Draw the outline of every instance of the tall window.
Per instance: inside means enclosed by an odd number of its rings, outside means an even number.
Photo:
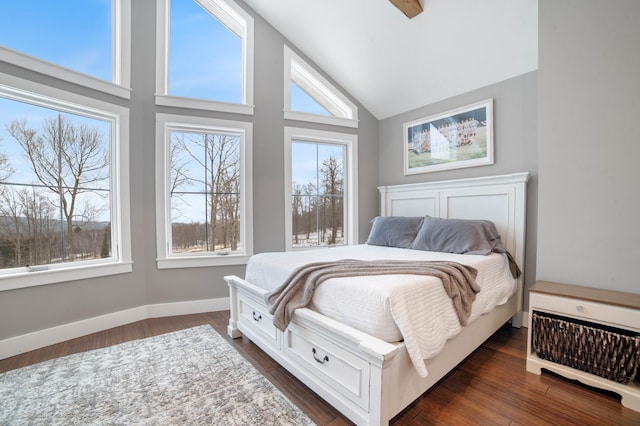
[[[27,68],[37,69],[39,72],[123,97],[129,98],[130,26],[130,0],[66,0],[62,2],[29,0],[0,2],[0,51],[5,61]]]
[[[203,119],[160,115],[158,125],[160,155],[157,162],[163,166],[162,181],[158,182],[159,199],[164,200],[159,233],[163,242],[159,247],[159,267],[199,266],[219,263],[240,262],[251,252],[247,217],[249,198],[247,186],[247,163],[250,150],[251,124]]]
[[[0,75],[0,279],[29,278],[23,282],[42,283],[74,279],[73,270],[76,266],[104,266],[129,260],[129,249],[122,246],[121,231],[128,228],[127,221],[120,222],[121,214],[128,204],[118,191],[120,182],[127,182],[126,176],[120,176],[117,171],[128,164],[121,147],[126,147],[126,135],[128,120],[126,110],[17,79]],[[94,271],[94,275],[106,275],[106,271]],[[60,270],[71,271],[70,275],[59,274]],[[38,93],[25,90],[19,86],[35,89]],[[58,271],[55,276],[45,274],[54,270]],[[6,281],[0,281],[0,288],[4,288]],[[130,267],[118,271],[129,271]]]
[[[286,182],[289,201],[287,205],[289,213],[286,223],[289,249],[321,247],[350,244],[354,243],[357,232],[356,218],[357,214],[355,201],[356,173],[353,160],[356,147],[357,137],[353,135],[286,127],[285,131],[287,166],[290,171]]]
[[[157,103],[163,105],[189,107],[249,114],[253,113],[253,19],[230,0],[158,0],[157,91]]]
[[[329,82],[290,49],[285,46],[284,51],[284,80],[285,93],[284,118],[289,119],[337,125],[358,128],[358,114],[357,107]]]

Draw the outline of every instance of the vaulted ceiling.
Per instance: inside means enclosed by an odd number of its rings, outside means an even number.
[[[425,105],[514,77],[537,69],[537,0],[420,0],[424,11],[410,20],[388,0],[243,0],[269,22],[310,59],[355,98],[377,118],[382,119]]]

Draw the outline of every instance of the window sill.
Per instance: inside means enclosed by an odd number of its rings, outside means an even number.
[[[2,61],[19,67],[35,71],[42,74],[108,94],[125,99],[130,99],[131,95],[131,89],[123,86],[82,73],[27,55],[2,46],[0,46],[0,54]]]
[[[184,268],[203,267],[220,266],[245,265],[250,257],[249,255],[214,255],[210,256],[191,256],[164,258],[157,258],[157,265],[158,269],[169,269]]]
[[[313,246],[309,246],[295,247],[291,245],[288,245],[284,250],[288,252],[305,251],[319,250],[326,249],[330,249],[338,247],[344,247],[352,244],[335,244],[335,245]]]
[[[94,278],[132,272],[132,266],[133,262],[129,261],[118,262],[64,266],[52,265],[50,269],[28,272],[27,271],[0,277],[0,292],[10,290],[77,280]]]
[[[156,105],[161,106],[195,109],[201,110],[233,113],[237,114],[252,115],[254,114],[254,105],[229,103],[212,101],[201,99],[188,98],[163,95],[155,95]]]
[[[353,128],[358,128],[359,124],[358,120],[353,119],[313,114],[301,112],[292,111],[284,110],[284,118],[288,120],[292,120],[325,124]]]

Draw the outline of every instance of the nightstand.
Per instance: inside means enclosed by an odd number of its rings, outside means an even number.
[[[539,281],[529,288],[529,315],[526,369],[530,372],[541,375],[541,369],[546,369],[567,378],[577,380],[587,385],[611,391],[621,395],[623,406],[640,412],[640,382],[636,378],[640,373],[640,294],[635,294],[543,281]]]

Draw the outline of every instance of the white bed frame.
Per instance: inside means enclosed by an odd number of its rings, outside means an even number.
[[[291,323],[283,333],[273,326],[264,298],[266,291],[236,276],[227,276],[231,305],[228,333],[234,339],[244,334],[296,377],[357,425],[387,425],[391,419],[446,375],[504,324],[511,320],[514,327],[522,326],[523,278],[518,279],[518,290],[507,303],[480,317],[447,343],[439,355],[426,361],[429,376],[423,379],[418,375],[402,342],[393,344],[380,340],[305,308],[296,310]],[[504,246],[514,257],[520,267],[524,272],[526,193],[527,173],[380,187],[382,215],[411,216],[429,215],[433,217],[492,220],[501,234]]]

